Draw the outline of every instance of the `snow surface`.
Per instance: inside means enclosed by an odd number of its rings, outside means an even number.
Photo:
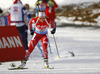
[[[9,68],[10,68],[10,64],[14,62],[1,63],[3,64],[1,65],[0,66],[0,74],[100,74],[100,29],[95,28],[91,27],[86,28],[82,27],[82,28],[73,27],[69,27],[61,28],[57,27],[57,31],[55,35],[58,48],[60,55],[61,58],[60,59],[58,58],[56,48],[54,43],[53,36],[52,36],[49,31],[49,36],[52,50],[52,54],[49,53],[49,64],[52,68],[53,67],[55,68],[51,70],[49,69],[42,69],[44,66],[43,61],[43,57],[42,59],[41,54],[37,47],[35,49],[32,53],[29,60],[26,65],[25,67],[29,69],[19,70],[13,70],[13,71],[6,69]],[[69,52],[69,51],[73,51],[75,55],[73,58]],[[19,60],[18,62],[15,62],[16,66],[16,67],[20,64]],[[32,37],[29,34],[28,41],[30,41]]]
[[[75,17],[67,17],[61,16],[57,16],[55,20],[55,21],[58,23],[56,24],[61,26],[63,24],[61,23],[69,25],[68,24],[83,25],[81,24],[87,25],[96,26],[100,26],[100,17],[99,17],[95,19],[94,20],[98,23],[93,23],[85,21],[86,22],[78,21],[74,21]],[[98,10],[97,12],[99,13]],[[79,18],[81,19],[80,16]]]

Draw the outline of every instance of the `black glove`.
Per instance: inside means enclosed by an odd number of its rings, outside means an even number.
[[[51,32],[51,34],[55,34],[56,30],[56,28],[54,28]]]
[[[30,34],[33,36],[34,35],[34,31],[32,30],[30,30]]]

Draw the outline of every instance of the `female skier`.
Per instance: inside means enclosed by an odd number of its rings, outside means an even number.
[[[18,66],[19,69],[24,67],[26,65],[26,61],[27,61],[30,55],[34,49],[39,40],[41,40],[43,48],[43,54],[45,66],[45,68],[49,68],[48,59],[48,52],[47,48],[48,44],[48,36],[47,38],[48,34],[47,36],[48,32],[48,29],[50,25],[51,29],[52,27],[51,34],[54,34],[56,31],[56,26],[53,22],[52,24],[52,21],[48,19],[45,15],[45,12],[41,11],[39,11],[39,16],[35,18],[34,17],[31,21],[30,19],[29,26],[30,32],[33,36],[33,37],[30,42],[28,51],[25,56],[24,60],[22,61],[21,65]],[[33,25],[35,25],[34,28],[35,29],[32,29]]]

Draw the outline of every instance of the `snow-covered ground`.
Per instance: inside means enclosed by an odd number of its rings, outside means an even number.
[[[25,67],[29,69],[19,70],[13,70],[13,71],[6,69],[11,67],[10,66],[10,64],[13,62],[2,63],[4,64],[0,65],[0,74],[100,74],[100,29],[92,28],[80,28],[70,27],[66,27],[64,28],[57,28],[57,31],[55,35],[58,48],[60,55],[61,58],[60,59],[58,58],[56,48],[54,42],[53,37],[50,33],[49,35],[52,51],[54,53],[50,54],[49,52],[49,64],[55,68],[51,70],[49,69],[42,69],[44,66],[43,61],[43,57],[42,59],[41,54],[37,47],[35,49],[32,53],[28,62],[27,61],[27,65]],[[68,51],[73,51],[75,53],[75,57],[72,57]],[[19,62],[15,62],[16,66],[17,66],[21,63]],[[30,34],[28,39],[30,42],[31,37]]]
[[[100,26],[100,20],[99,22],[100,18],[100,17],[99,17],[95,19],[97,23],[93,23],[85,21],[84,22],[80,21],[72,21],[76,18],[74,17],[69,17],[61,16],[57,16],[55,20],[57,22],[57,26],[61,26],[63,22],[64,25],[65,23],[67,27],[68,24],[79,25],[83,25],[81,24],[87,25],[96,26]],[[100,12],[96,11],[99,13],[100,13]]]

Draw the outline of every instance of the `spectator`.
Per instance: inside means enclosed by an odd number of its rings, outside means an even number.
[[[15,25],[17,28],[21,37],[23,44],[26,50],[27,50],[27,45],[25,41],[26,39],[25,40],[26,36],[25,38],[25,32],[26,28],[24,18],[25,15],[29,15],[27,13],[29,12],[27,10],[20,0],[15,0],[13,4],[9,9],[10,17],[10,24],[11,22],[10,26]]]
[[[7,16],[3,14],[3,11],[0,7],[0,26],[8,26],[8,17]]]

